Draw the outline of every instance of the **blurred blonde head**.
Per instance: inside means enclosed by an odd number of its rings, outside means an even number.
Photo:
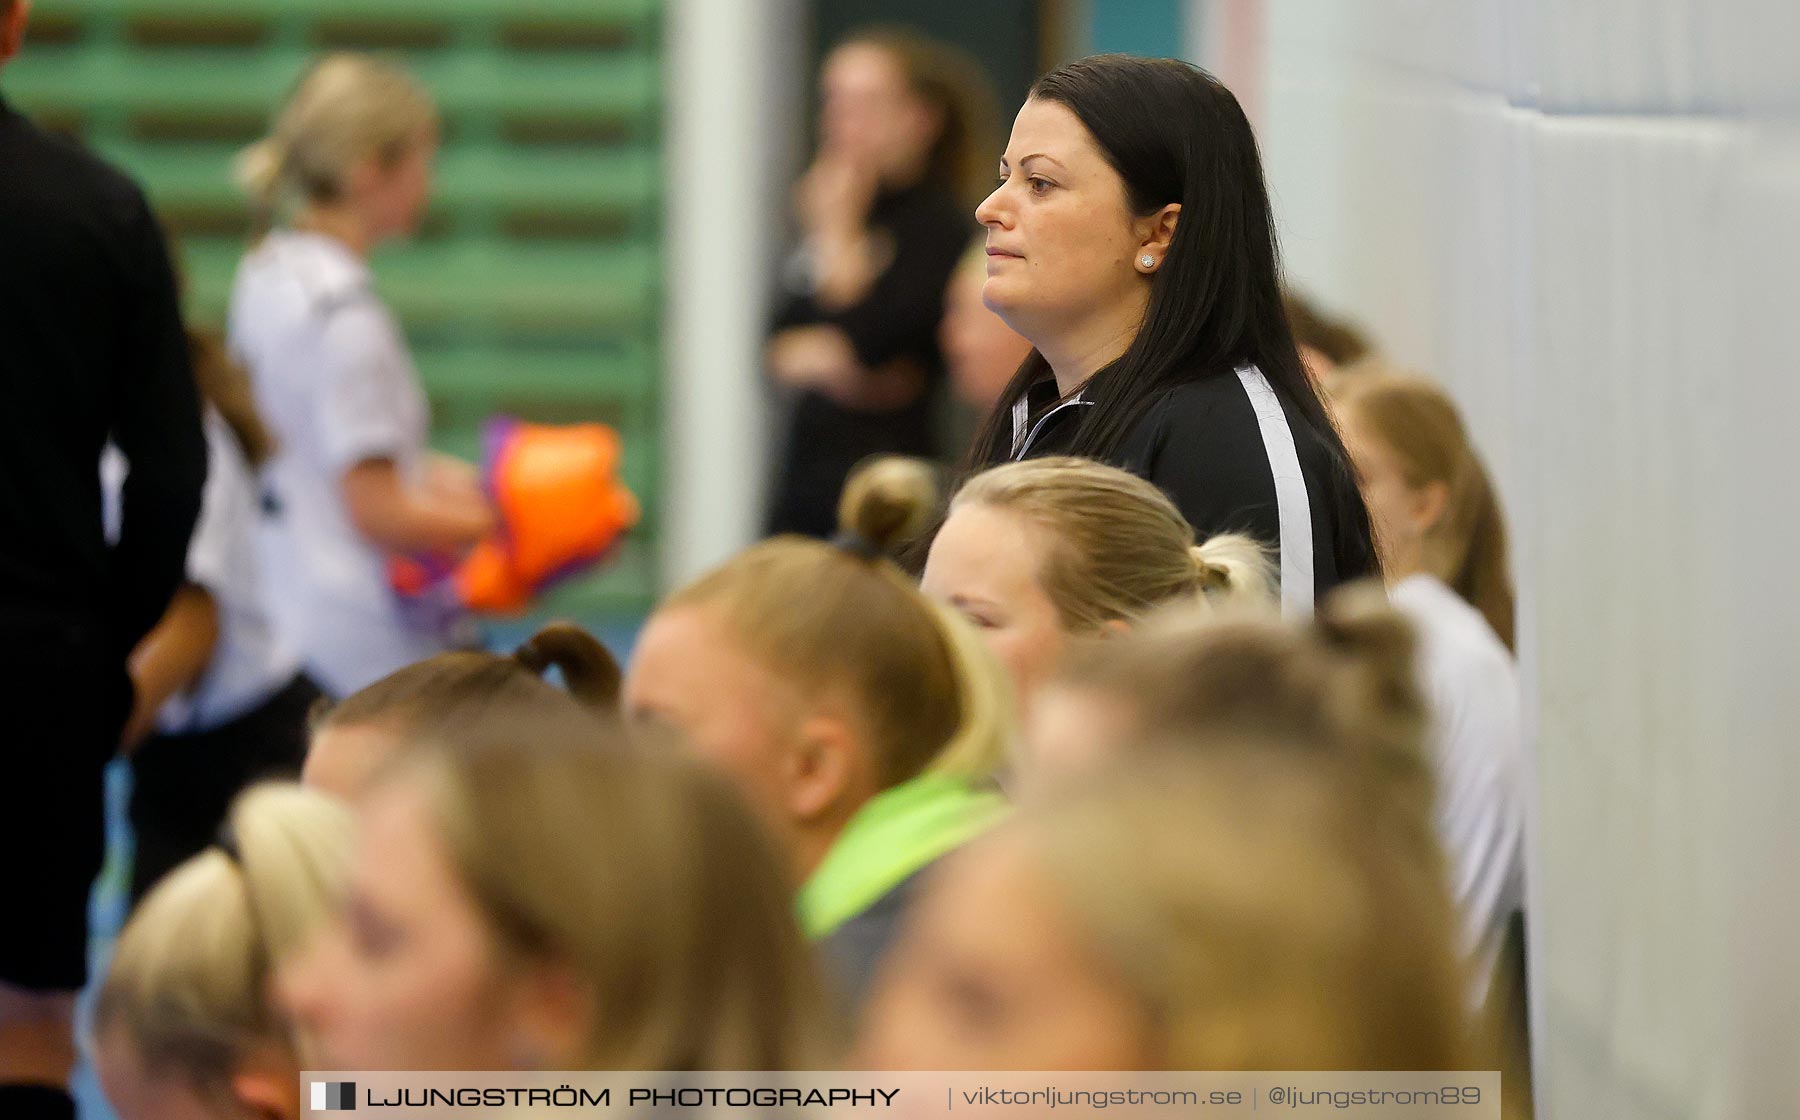
[[[1046,690],[1030,722],[1027,749],[1045,785],[1072,779],[1091,758],[1126,753],[1134,743],[1172,739],[1209,751],[1217,744],[1265,744],[1283,751],[1301,750],[1317,760],[1343,760],[1350,791],[1414,852],[1414,863],[1429,877],[1442,881],[1444,860],[1434,827],[1435,775],[1427,744],[1428,710],[1416,676],[1413,630],[1377,587],[1363,583],[1338,590],[1307,620],[1290,620],[1263,614],[1212,614],[1177,608],[1158,614],[1125,639],[1079,647]]]
[[[1451,1070],[1467,1068],[1469,1042],[1446,909],[1409,869],[1409,855],[1341,793],[1341,768],[1332,762],[1246,747],[1202,756],[1187,750],[1151,751],[1022,811],[1015,820],[956,858],[924,898],[874,1007],[860,1060],[874,1068]]]
[[[237,797],[229,816],[230,853],[216,846],[186,861],[151,890],[122,930],[95,1005],[94,1032],[110,1097],[145,1091],[144,1079],[184,1086],[224,1115],[234,1114],[235,1078],[250,1055],[259,1050],[288,1056],[296,1074],[307,1056],[305,1047],[267,998],[273,968],[325,922],[337,904],[349,858],[352,825],[346,809],[329,797],[291,784],[256,786]],[[128,1071],[122,1086],[114,1073]]]
[[[819,1068],[832,1057],[818,981],[793,913],[791,883],[757,819],[722,780],[668,744],[640,742],[591,715],[560,705],[523,718],[516,712],[478,714],[422,743],[379,780],[358,805],[361,834],[345,920],[283,978],[285,996],[336,1068],[719,1069]]]
[[[1028,700],[1040,681],[1051,672],[1071,640],[1122,630],[1155,607],[1174,601],[1213,607],[1228,603],[1273,605],[1274,572],[1265,551],[1248,537],[1225,533],[1197,546],[1191,526],[1167,496],[1150,483],[1123,470],[1086,459],[1062,457],[1011,463],[976,474],[954,495],[947,518],[933,540],[921,585],[929,594],[964,611],[1008,669],[1021,702]]]
[[[932,468],[917,460],[883,459],[860,467],[847,482],[839,507],[840,536],[836,544],[785,536],[757,545],[669,597],[657,613],[700,609],[723,624],[734,642],[764,667],[806,694],[840,696],[860,722],[875,757],[878,786],[885,789],[927,770],[980,779],[1002,767],[1012,735],[1011,700],[1002,675],[977,635],[953,612],[927,598],[888,556],[921,534],[937,505],[937,486]]]
[[[275,117],[269,134],[240,153],[235,178],[259,208],[270,214],[286,204],[315,203],[330,204],[342,201],[357,166],[371,160],[382,166],[393,166],[435,134],[439,117],[428,92],[401,67],[369,55],[341,52],[323,56],[307,69]]]
[[[789,909],[792,892],[772,844],[733,789],[668,746],[603,750],[562,737],[528,743],[529,730],[504,721],[483,721],[459,734],[457,746],[426,758],[422,773],[458,872],[490,923],[505,959],[563,958],[591,991],[594,1020],[575,1058],[586,1069],[804,1069],[830,1055],[813,963]]]
[[[1121,469],[1084,458],[1053,457],[1006,464],[975,475],[956,493],[951,506],[980,505],[1013,512],[1044,532],[1046,549],[1038,564],[1038,577],[1071,632],[1096,632],[1112,621],[1136,619],[1155,607],[1183,599],[1204,604],[1231,602],[1267,603],[1273,600],[1274,569],[1265,551],[1248,537],[1223,533],[1196,545],[1194,531],[1170,499],[1152,483]]]

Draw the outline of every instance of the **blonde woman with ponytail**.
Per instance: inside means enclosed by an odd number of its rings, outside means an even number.
[[[917,462],[886,459],[853,474],[841,500],[839,533],[831,543],[784,536],[755,546],[671,596],[648,620],[625,681],[625,704],[635,716],[667,721],[737,782],[783,840],[799,895],[801,925],[823,948],[850,1003],[857,1003],[925,869],[1000,818],[1004,802],[990,784],[1010,745],[1012,705],[1000,670],[966,622],[921,594],[886,555],[922,530],[936,504],[931,469]]]
[[[1009,671],[1019,701],[1024,705],[1075,639],[1123,632],[1145,613],[1168,602],[1274,605],[1275,570],[1264,550],[1248,537],[1227,533],[1197,544],[1191,527],[1170,498],[1152,484],[1124,470],[1086,459],[1052,456],[1000,466],[973,476],[952,498],[947,519],[932,542],[921,586],[927,594],[959,610],[972,622]]]
[[[469,642],[468,624],[455,609],[403,610],[386,577],[392,554],[456,555],[489,532],[494,516],[471,468],[427,451],[428,404],[397,322],[373,290],[367,258],[378,245],[413,233],[425,212],[437,139],[437,114],[427,93],[402,69],[371,57],[346,53],[325,56],[308,69],[276,115],[270,134],[243,153],[239,179],[271,228],[246,256],[237,273],[228,316],[229,346],[251,375],[259,408],[274,434],[276,450],[266,469],[267,565],[277,629],[328,694],[341,697],[408,663]]]
[[[298,1118],[298,1073],[310,1063],[306,1047],[268,998],[274,970],[329,919],[345,881],[351,847],[351,822],[347,810],[326,795],[284,783],[252,787],[236,800],[217,844],[177,867],[146,896],[121,933],[95,1005],[93,1032],[99,1080],[119,1120]]]
[[[1504,520],[1496,492],[1447,393],[1425,378],[1375,371],[1335,379],[1334,398],[1375,524],[1391,599],[1419,633],[1419,673],[1431,711],[1430,737],[1439,781],[1438,827],[1452,860],[1455,895],[1462,908],[1466,944],[1472,954],[1491,965],[1524,905],[1523,837],[1526,758],[1520,684],[1513,656],[1514,608]],[[1522,958],[1513,961],[1514,983]]]

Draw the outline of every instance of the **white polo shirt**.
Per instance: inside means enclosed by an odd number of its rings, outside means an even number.
[[[308,672],[329,694],[345,696],[396,669],[449,648],[461,620],[441,610],[405,609],[388,581],[385,553],[355,530],[341,495],[341,479],[350,468],[369,459],[391,459],[405,477],[417,476],[426,449],[429,408],[397,323],[373,291],[367,265],[336,239],[311,232],[275,231],[244,257],[235,280],[228,319],[228,346],[251,375],[259,407],[279,444],[265,471],[264,562],[271,611],[282,639],[298,652]]]
[[[1415,573],[1391,588],[1391,601],[1413,624],[1418,632],[1420,673],[1431,711],[1431,736],[1438,776],[1438,829],[1450,864],[1453,892],[1464,923],[1464,949],[1475,970],[1473,998],[1477,1007],[1485,998],[1508,922],[1523,907],[1524,751],[1520,686],[1515,662],[1481,613],[1434,576]]]

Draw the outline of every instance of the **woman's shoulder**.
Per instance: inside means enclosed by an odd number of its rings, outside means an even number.
[[[1221,437],[1229,441],[1232,431],[1249,437],[1257,431],[1256,415],[1238,378],[1229,371],[1184,381],[1161,391],[1153,397],[1125,440],[1126,452],[1149,453],[1172,439],[1181,445],[1198,451],[1203,445],[1214,445]]]

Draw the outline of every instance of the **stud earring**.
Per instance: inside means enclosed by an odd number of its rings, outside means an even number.
[[[1143,268],[1148,269],[1153,268],[1156,263],[1156,259],[1152,255],[1146,254],[1140,257],[1140,263]]]

